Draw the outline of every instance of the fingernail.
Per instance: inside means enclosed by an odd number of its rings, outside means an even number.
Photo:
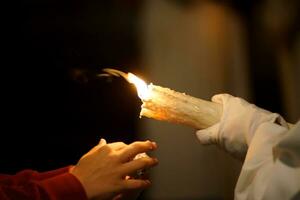
[[[157,146],[156,142],[152,142],[152,146],[155,148],[157,148]]]
[[[145,181],[147,185],[151,185],[151,184],[150,180],[145,180]]]

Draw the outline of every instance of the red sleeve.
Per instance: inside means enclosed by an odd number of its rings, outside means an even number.
[[[69,167],[66,167],[54,170],[41,173],[31,170],[24,170],[20,172],[15,175],[8,175],[0,174],[0,184],[12,185],[23,184],[29,181],[30,180],[43,180],[49,178],[68,172],[71,166],[67,166]]]
[[[44,173],[40,174],[36,172],[27,170],[16,174],[18,175],[12,176],[5,175],[0,176],[0,199],[7,200],[87,200],[86,194],[81,184],[78,179],[71,174],[67,172],[63,173],[56,173],[52,171],[48,173]],[[56,172],[68,171],[60,169]],[[25,175],[27,176],[22,176],[19,174]],[[28,178],[26,181],[26,177]]]

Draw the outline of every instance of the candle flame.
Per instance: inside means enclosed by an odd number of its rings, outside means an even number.
[[[146,100],[149,99],[149,90],[147,84],[141,79],[135,75],[131,73],[128,73],[127,75],[127,79],[130,83],[134,84],[137,90],[138,95],[142,100]]]
[[[148,100],[150,95],[149,89],[146,83],[141,79],[135,75],[131,73],[127,73],[127,74],[119,70],[114,69],[110,68],[106,68],[102,70],[107,73],[103,74],[99,74],[98,76],[115,76],[122,77],[125,79],[130,83],[134,84],[137,90],[138,95],[141,99],[142,100]]]

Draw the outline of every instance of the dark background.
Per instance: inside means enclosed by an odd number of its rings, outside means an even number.
[[[105,138],[108,142],[119,141],[130,142],[135,139],[135,121],[138,120],[140,102],[135,92],[134,88],[121,79],[110,80],[96,77],[104,67],[114,67],[126,71],[138,71],[137,61],[138,49],[135,24],[137,9],[135,2],[127,1],[38,1],[31,0],[18,3],[18,8],[12,16],[17,20],[10,19],[10,24],[13,28],[6,39],[8,44],[4,56],[2,78],[4,89],[2,95],[1,145],[0,150],[1,154],[0,169],[1,173],[14,173],[19,170],[29,168],[41,171],[53,169],[76,163],[78,159],[92,147],[97,144],[101,137]]]

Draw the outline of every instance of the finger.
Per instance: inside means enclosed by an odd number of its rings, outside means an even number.
[[[101,147],[107,144],[107,141],[105,139],[101,138],[99,142],[98,146]]]
[[[128,145],[122,142],[117,142],[113,143],[107,145],[114,150],[120,150],[126,147],[127,145],[128,147]]]
[[[150,186],[151,184],[152,183],[148,180],[131,179],[130,179],[126,180],[124,180],[124,189],[127,190],[131,190],[144,189]]]
[[[153,150],[157,148],[157,146],[155,142],[146,141],[144,142],[136,142],[132,143],[122,150],[121,155],[121,157],[122,161],[126,162],[132,160],[137,154],[147,152],[151,150]]]
[[[142,158],[141,158],[125,163],[122,168],[123,172],[123,174],[127,175],[129,174],[133,174],[137,172],[138,170],[147,169],[145,168],[150,168],[158,164],[158,160],[156,158],[144,157]]]
[[[94,146],[89,152],[89,153],[93,153],[100,148],[106,145],[107,143],[105,139],[101,138],[98,144],[99,145]]]
[[[123,196],[123,194],[119,194],[112,199],[114,200],[121,200]]]
[[[101,139],[98,144],[99,145],[94,146],[89,152],[82,156],[82,158],[83,158],[94,153],[99,149],[107,144],[105,139],[102,139],[101,137]]]

